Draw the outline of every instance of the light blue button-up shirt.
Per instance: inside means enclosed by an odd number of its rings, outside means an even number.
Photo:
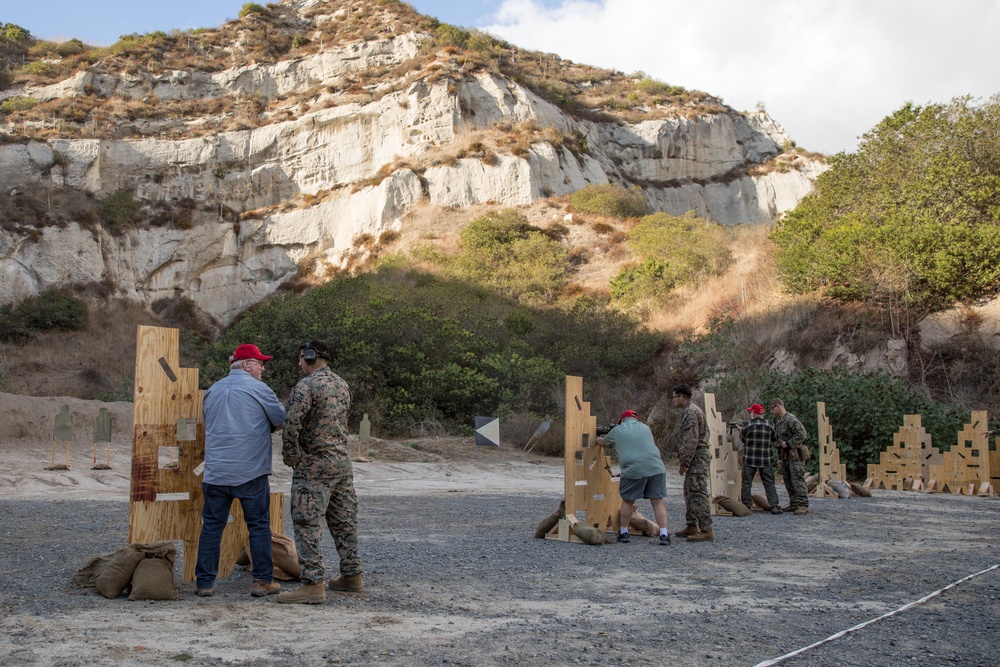
[[[203,421],[205,428],[205,462],[203,482],[219,486],[238,486],[258,477],[272,474],[272,427],[280,427],[285,417],[284,407],[270,387],[241,369],[233,369],[228,376],[215,383],[205,392],[203,400]]]

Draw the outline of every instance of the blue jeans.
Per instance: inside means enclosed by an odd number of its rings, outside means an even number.
[[[268,582],[273,581],[272,546],[270,523],[270,493],[268,476],[264,475],[237,486],[225,486],[202,483],[204,499],[202,518],[203,523],[197,553],[196,580],[198,588],[212,588],[218,573],[222,535],[227,524],[233,499],[239,499],[249,532],[250,554],[253,568],[252,573],[253,579]]]

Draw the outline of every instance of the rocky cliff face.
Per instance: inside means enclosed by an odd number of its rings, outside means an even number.
[[[489,71],[447,71],[447,76],[423,76],[386,84],[368,101],[334,104],[321,87],[309,109],[282,121],[218,133],[202,133],[199,118],[147,122],[143,138],[53,138],[0,145],[0,182],[11,207],[26,193],[55,189],[79,190],[99,198],[124,189],[149,207],[194,206],[189,228],[149,227],[112,231],[66,214],[70,223],[34,230],[8,225],[0,227],[0,303],[8,303],[59,284],[100,280],[113,283],[121,294],[147,302],[181,293],[224,323],[275,290],[309,260],[341,267],[357,238],[401,229],[406,212],[417,206],[464,207],[489,201],[505,208],[570,193],[589,184],[639,184],[655,209],[678,215],[690,211],[725,224],[771,222],[807,194],[823,163],[803,157],[786,157],[782,169],[760,169],[782,154],[790,140],[766,114],[710,113],[630,123],[611,119],[588,120],[568,113],[507,76]],[[232,95],[269,99],[308,90],[364,68],[398,66],[415,58],[428,35],[411,32],[391,38],[335,46],[306,58],[210,73],[179,71],[150,75],[83,72],[59,84],[4,92],[43,100],[87,95],[148,100],[197,100]],[[532,137],[521,150],[483,154],[472,144],[513,129]],[[158,123],[175,136],[180,122],[189,138],[157,138]]]

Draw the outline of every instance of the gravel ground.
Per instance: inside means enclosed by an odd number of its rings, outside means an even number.
[[[586,546],[531,538],[535,524],[558,505],[557,496],[438,493],[408,496],[361,496],[361,548],[366,570],[365,594],[330,596],[325,606],[279,606],[273,597],[256,600],[249,597],[250,576],[245,570],[217,583],[215,598],[194,598],[192,584],[181,584],[181,601],[155,603],[105,599],[92,590],[75,590],[70,577],[89,557],[116,550],[127,537],[127,504],[122,501],[0,500],[1,528],[0,665],[219,664],[262,665],[551,665],[750,665],[791,652],[916,600],[963,577],[1000,563],[1000,500],[878,491],[873,499],[813,500],[809,516],[754,514],[746,518],[717,518],[716,543],[657,545],[653,539],[634,537],[629,545]],[[920,606],[789,659],[783,665],[1000,665],[1000,569],[961,584]],[[677,483],[671,485],[668,507],[674,522],[684,511]],[[332,541],[326,538],[327,564],[337,561]]]

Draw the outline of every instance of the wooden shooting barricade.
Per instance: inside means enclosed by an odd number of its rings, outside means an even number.
[[[971,423],[966,424],[958,434],[957,441],[947,452],[941,453],[941,463],[929,466],[931,479],[935,481],[935,488],[929,490],[971,495],[994,495],[994,488],[992,484],[991,461],[992,457],[988,447],[988,437],[984,434],[988,427],[988,411],[972,411],[971,416]]]
[[[581,377],[566,376],[565,458],[565,515],[544,537],[561,541],[582,542],[572,531],[572,525],[577,522],[576,514],[580,511],[585,511],[585,522],[604,532],[617,532],[619,528],[621,500],[619,489],[619,479],[612,475],[610,458],[596,442],[596,417],[590,414],[590,404],[583,401],[583,381]]]
[[[726,424],[717,410],[714,394],[704,393],[705,414],[708,433],[708,442],[712,458],[711,463],[710,488],[712,499],[721,496],[740,501],[740,491],[739,482],[741,475],[737,453],[734,448],[733,443],[727,436]],[[723,516],[733,515],[713,501],[710,505],[712,514]]]
[[[134,403],[134,425],[130,498],[129,543],[146,543],[164,540],[183,540],[183,582],[194,582],[203,503],[201,472],[204,459],[205,437],[201,411],[203,393],[199,388],[197,368],[180,368],[178,329],[144,326],[138,326]],[[234,500],[231,510],[231,519],[223,533],[218,576],[224,578],[230,575],[242,549],[248,546],[248,534],[239,502]],[[271,530],[283,535],[284,495],[272,492],[270,506]]]
[[[839,451],[833,438],[832,427],[826,413],[824,402],[817,402],[818,427],[819,477],[819,483],[809,495],[816,497],[839,497],[824,483],[832,479],[847,483],[846,464],[840,463]]]
[[[928,478],[924,475],[928,472],[930,461],[940,457],[940,453],[931,444],[931,437],[922,426],[920,415],[904,415],[904,425],[893,435],[893,444],[880,453],[879,464],[868,464],[865,487],[887,490],[921,490]]]

